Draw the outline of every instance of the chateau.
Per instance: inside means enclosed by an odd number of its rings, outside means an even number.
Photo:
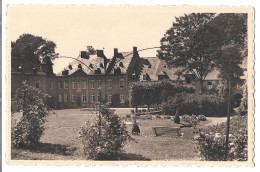
[[[183,77],[178,77],[176,74],[177,69],[169,68],[168,67],[164,60],[160,59],[157,57],[140,57],[136,46],[133,50],[129,52],[119,52],[117,48],[114,49],[114,54],[111,59],[107,58],[102,50],[97,50],[95,55],[90,55],[85,51],[81,51],[79,56],[70,64],[64,68],[64,70],[57,74],[53,74],[52,63],[42,62],[36,71],[32,64],[28,63],[24,66],[21,66],[22,70],[12,69],[11,81],[12,89],[11,87],[12,98],[13,98],[16,90],[22,81],[26,80],[28,84],[35,87],[52,96],[55,108],[68,108],[91,107],[100,102],[106,102],[118,107],[129,107],[129,96],[130,86],[132,82],[156,81],[165,79],[174,80],[181,80],[187,84],[193,84],[196,88],[200,86],[194,75],[188,73],[183,75]],[[217,76],[218,72],[214,71],[205,78],[203,85],[204,89],[209,90],[216,89],[220,80]]]

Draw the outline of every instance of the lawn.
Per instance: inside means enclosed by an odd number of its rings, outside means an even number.
[[[82,149],[80,140],[78,138],[78,132],[81,126],[85,125],[85,121],[92,120],[96,116],[94,112],[86,111],[82,111],[79,109],[68,109],[66,110],[54,110],[55,114],[49,116],[46,125],[47,129],[41,139],[41,146],[34,150],[16,149],[12,149],[12,159],[36,159],[53,160],[51,159],[60,160],[81,160],[85,159]],[[178,126],[178,124],[174,124],[172,120],[168,119],[141,119],[137,120],[141,131],[141,135],[132,137],[136,140],[127,143],[124,148],[124,153],[121,158],[123,160],[199,160],[198,154],[195,141],[193,139],[193,134],[194,130],[192,127],[180,129],[184,136],[178,137],[154,137],[152,130],[152,126],[166,126],[171,127]],[[124,118],[127,122],[127,129],[130,133],[132,127],[131,122],[133,120],[126,118],[126,114],[130,114],[130,109],[115,109],[115,112]],[[200,123],[198,127],[203,127],[211,124],[217,121],[222,122],[223,118],[216,119],[214,118],[208,118],[208,120]],[[20,114],[15,114],[18,119]]]

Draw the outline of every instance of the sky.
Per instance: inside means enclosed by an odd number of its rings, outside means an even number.
[[[91,45],[96,49],[104,49],[104,53],[108,58],[112,58],[113,54],[114,48],[118,48],[119,52],[125,52],[132,51],[133,46],[137,46],[139,50],[141,49],[160,46],[160,41],[167,29],[171,27],[172,23],[176,16],[184,15],[183,10],[179,9],[166,7],[151,7],[147,8],[137,7],[118,7],[86,6],[81,7],[77,6],[72,7],[64,6],[9,6],[7,13],[8,18],[7,19],[8,23],[7,27],[11,41],[17,40],[19,36],[24,33],[28,33],[39,36],[55,42],[57,46],[56,51],[61,56],[78,57],[80,51],[86,50],[86,45]],[[72,59],[59,58],[54,61],[54,72],[56,73],[63,69]],[[144,57],[152,56],[152,57],[156,56],[156,49],[144,51],[138,53]]]

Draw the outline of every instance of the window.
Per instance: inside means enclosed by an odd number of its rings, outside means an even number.
[[[190,77],[186,77],[186,84],[191,84],[191,78]]]
[[[86,93],[83,93],[82,96],[82,101],[85,102],[87,101]]]
[[[91,89],[94,89],[95,87],[94,81],[91,81]]]
[[[62,81],[59,81],[59,89],[62,89]]]
[[[39,80],[35,80],[35,87],[38,88],[39,88]]]
[[[108,103],[112,103],[112,95],[108,95]]]
[[[72,102],[76,102],[76,95],[73,94],[72,97]]]
[[[101,102],[101,92],[99,92],[99,94],[97,96],[97,101],[100,102]]]
[[[136,75],[134,74],[132,74],[132,80],[135,81],[136,79]]]
[[[122,78],[120,81],[120,88],[124,88],[124,80]]]
[[[120,96],[120,103],[125,103],[125,98],[124,93],[121,93]]]
[[[101,81],[98,81],[98,83],[97,88],[100,89],[101,89]]]
[[[72,82],[72,89],[77,89],[77,83],[76,82]]]
[[[86,82],[83,82],[81,83],[82,89],[86,89]]]
[[[66,93],[64,93],[64,102],[68,102],[69,100],[68,94]]]
[[[62,102],[62,96],[63,95],[59,94],[58,99],[59,102]]]
[[[55,81],[51,80],[50,85],[50,89],[53,89],[54,87],[54,82]]]
[[[108,88],[111,89],[112,89],[112,81],[110,81],[112,80],[108,81]]]
[[[81,89],[81,82],[77,82],[77,89]]]
[[[69,85],[68,87],[69,84],[68,81],[64,81],[64,89],[68,89]]]
[[[93,92],[91,95],[91,102],[95,102],[95,94]]]
[[[147,80],[147,75],[145,75],[147,74],[143,75],[143,80]]]
[[[208,82],[208,88],[211,89],[212,89],[212,82]]]

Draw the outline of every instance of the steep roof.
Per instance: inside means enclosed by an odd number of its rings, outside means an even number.
[[[115,72],[115,69],[120,69],[121,73],[122,74],[126,74],[127,72],[133,57],[133,52],[119,52],[116,56],[115,55],[109,64],[109,68],[110,68],[108,72],[112,74],[116,73]]]
[[[143,76],[144,75],[149,75],[151,81],[157,81],[158,79],[158,75],[166,75],[168,78],[172,80],[176,80],[178,76],[174,74],[179,69],[177,68],[168,68],[168,67],[165,61],[160,59],[157,57],[143,57],[139,59],[138,64],[139,75]],[[144,77],[140,77],[141,82],[143,78]]]
[[[96,70],[100,70],[100,73],[98,74],[105,74],[105,64],[104,64],[107,59],[106,58],[106,57],[95,55],[89,55],[89,59],[78,57],[71,63],[60,72],[56,75],[58,76],[62,76],[62,71],[68,70],[66,71],[68,71],[67,75],[70,75],[74,73],[79,70],[81,70],[85,73],[88,75],[94,75]],[[80,68],[81,65],[81,69]]]

